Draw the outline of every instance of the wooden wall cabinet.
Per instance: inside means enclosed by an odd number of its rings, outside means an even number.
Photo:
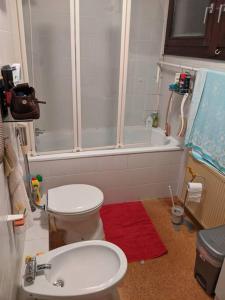
[[[225,0],[170,0],[169,7],[164,54],[184,56],[225,60]]]

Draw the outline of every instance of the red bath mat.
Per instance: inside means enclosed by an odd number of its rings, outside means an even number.
[[[115,244],[121,248],[127,256],[128,262],[132,262],[137,261],[151,259],[164,255],[167,251],[157,232],[147,214],[142,203],[140,201],[136,202],[131,202],[119,204],[114,204],[106,205],[102,207],[100,213],[102,218],[105,234],[106,240]]]

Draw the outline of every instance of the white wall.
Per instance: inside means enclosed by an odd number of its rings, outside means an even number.
[[[6,222],[0,222],[0,239],[1,243],[0,254],[0,300],[12,300],[16,299],[17,278],[18,268],[21,252],[20,246],[21,248],[22,237],[19,238],[14,236],[11,224],[7,224]],[[18,37],[16,33],[13,29],[16,21],[15,18],[15,0],[0,0],[0,39],[1,43],[0,50],[0,66],[20,61],[20,53],[18,47]],[[3,164],[0,164],[0,216],[6,215],[11,212],[10,204],[7,181],[4,175],[4,171]]]
[[[8,63],[12,63],[14,59],[14,50],[13,37],[11,29],[11,22],[10,20],[12,16],[11,12],[10,1],[4,0],[0,0],[0,38],[1,42],[0,53],[0,65],[6,64]]]
[[[11,0],[0,0],[0,39],[1,43],[0,52],[0,66],[7,64],[16,62],[20,62],[19,36],[17,31],[13,29],[17,26],[17,20],[15,17],[16,8],[15,1]]]
[[[0,238],[1,242],[0,259],[0,300],[8,300],[15,299],[16,286],[15,283],[16,278],[15,276],[17,265],[17,256],[14,237],[11,225],[4,222],[0,222]],[[8,190],[6,179],[4,175],[4,171],[3,164],[0,164],[0,216],[6,215],[10,213],[10,206]]]
[[[208,68],[212,69],[225,71],[225,61],[219,61],[208,59],[203,59],[183,57],[169,55],[163,57],[163,60],[167,62],[176,64],[180,65],[180,64],[197,68]],[[168,87],[170,83],[174,82],[175,73],[176,71],[180,72],[181,70],[174,68],[168,67],[164,67],[162,74],[162,79],[160,99],[160,116],[161,122],[160,124],[162,128],[164,128],[166,112],[168,102],[170,93]],[[173,129],[173,135],[175,135],[177,126],[177,122],[179,115],[179,95],[176,102],[174,101],[175,106],[173,112],[172,119]]]

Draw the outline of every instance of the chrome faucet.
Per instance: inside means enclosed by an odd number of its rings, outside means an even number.
[[[39,264],[41,265],[37,265],[36,270],[36,272],[47,269],[51,269],[51,264]]]
[[[51,269],[51,264],[43,264],[37,265],[36,259],[35,255],[34,257],[27,257],[25,261],[26,266],[25,271],[24,280],[26,284],[33,284],[35,279],[38,274],[39,276],[39,272],[46,269]]]

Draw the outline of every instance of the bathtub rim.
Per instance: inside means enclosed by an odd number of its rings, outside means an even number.
[[[29,162],[52,161],[56,160],[77,159],[81,158],[102,157],[108,156],[125,155],[131,154],[150,153],[162,152],[179,151],[183,151],[183,147],[177,143],[178,144],[171,144],[159,146],[139,147],[125,148],[119,148],[100,150],[85,150],[74,152],[67,152],[65,151],[61,153],[53,153],[43,154],[39,153],[34,156],[29,155],[28,160],[29,158]]]

